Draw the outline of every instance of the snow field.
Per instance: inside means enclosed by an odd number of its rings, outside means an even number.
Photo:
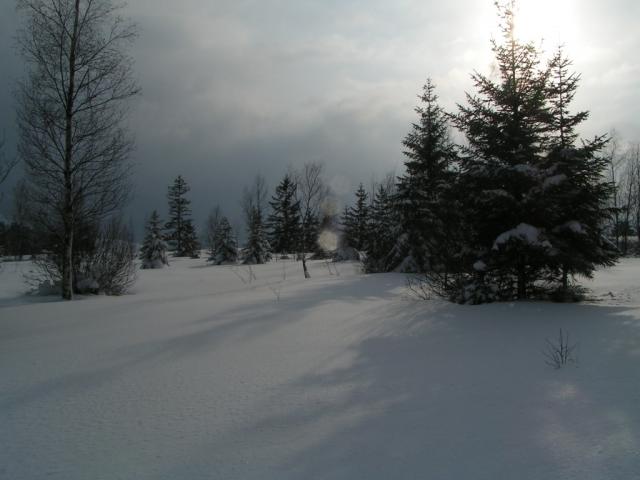
[[[14,480],[47,478],[72,479],[492,479],[631,479],[640,472],[640,288],[632,286],[640,273],[640,261],[630,260],[597,275],[592,283],[594,302],[575,305],[536,303],[497,304],[472,307],[412,300],[406,293],[404,275],[360,275],[356,264],[337,264],[339,275],[331,275],[324,262],[310,262],[312,278],[304,281],[300,264],[289,260],[251,267],[256,278],[249,283],[248,267],[206,267],[203,260],[172,259],[169,269],[142,271],[133,293],[122,297],[89,297],[70,303],[22,296],[21,272],[27,264],[5,264],[0,272],[0,478]],[[541,351],[546,337],[554,339],[561,326],[578,345],[578,363],[557,371],[546,366]]]

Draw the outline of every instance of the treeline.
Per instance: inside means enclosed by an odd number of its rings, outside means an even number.
[[[264,177],[258,175],[252,185],[244,189],[241,201],[246,237],[245,245],[239,249],[238,232],[234,232],[229,220],[218,205],[213,209],[207,219],[203,236],[209,262],[216,265],[240,263],[249,264],[262,264],[268,262],[275,255],[282,259],[294,255],[301,263],[305,276],[310,277],[306,263],[309,257],[326,257],[331,253],[318,242],[321,231],[331,231],[338,236],[337,219],[323,173],[323,164],[306,163],[300,170],[292,170],[286,173],[270,197]],[[164,225],[155,210],[147,222],[145,237],[140,254],[143,268],[161,268],[168,264],[168,252],[177,257],[199,258],[202,247],[191,216],[191,202],[187,195],[190,189],[183,177],[178,176],[168,190],[169,219]]]
[[[638,146],[623,150],[606,135],[580,140],[576,130],[590,114],[570,108],[581,79],[561,48],[547,61],[533,43],[523,43],[515,36],[513,1],[498,5],[503,37],[491,42],[496,68],[491,77],[473,73],[474,90],[450,113],[439,105],[435,85],[428,80],[420,97],[416,120],[404,141],[405,171],[399,178],[389,177],[369,191],[359,186],[354,204],[337,213],[319,163],[308,163],[285,174],[271,195],[260,175],[244,192],[241,200],[247,242],[241,247],[228,219],[218,207],[209,216],[203,237],[209,262],[262,264],[277,256],[296,255],[307,278],[310,256],[361,259],[367,272],[406,271],[420,274],[420,287],[463,304],[530,298],[577,299],[582,291],[575,281],[577,276],[591,276],[597,267],[613,264],[620,253],[630,252],[640,227],[640,162]],[[2,231],[5,252],[18,256],[39,251],[41,269],[66,299],[81,291],[121,292],[132,281],[134,248],[129,227],[113,217],[127,199],[131,140],[123,127],[126,111],[123,101],[137,94],[126,46],[137,32],[113,14],[119,9],[106,0],[87,4],[68,15],[56,15],[65,2],[50,4],[37,0],[23,0],[28,20],[18,39],[30,71],[18,94],[19,158],[25,163],[26,183],[15,190],[14,221]],[[168,190],[168,218],[165,223],[156,212],[151,213],[139,254],[144,269],[168,265],[168,255],[198,257],[201,247],[191,213],[187,182],[179,176]],[[113,25],[114,39],[104,38],[97,26]],[[105,87],[96,90],[91,80],[94,71],[99,71]],[[70,23],[89,20],[87,29],[69,29]],[[73,58],[78,64],[59,63],[61,58]],[[455,143],[451,132],[455,130],[463,140]],[[71,32],[76,38],[59,41]],[[79,83],[70,79],[80,71]],[[105,41],[115,48],[104,49]]]
[[[640,255],[640,247],[637,237],[640,233],[640,144],[634,143],[623,146],[619,138],[614,133],[606,151],[606,157],[609,161],[608,170],[608,178],[613,187],[611,202],[613,213],[610,222],[609,234],[623,255]]]

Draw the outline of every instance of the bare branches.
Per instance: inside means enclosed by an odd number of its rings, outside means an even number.
[[[324,170],[324,164],[316,162],[304,163],[302,170],[295,173],[295,179],[300,202],[301,216],[303,220],[311,216],[317,216],[323,203],[328,196],[330,191],[329,187],[325,184],[323,176]]]
[[[133,61],[125,49],[137,36],[135,25],[126,22],[116,14],[119,7],[106,0],[61,1],[19,0],[18,7],[27,17],[17,39],[23,56],[30,68],[30,73],[20,87],[18,121],[20,129],[19,156],[25,161],[28,177],[49,177],[47,182],[36,181],[43,191],[66,175],[70,177],[72,210],[83,216],[105,217],[121,206],[126,196],[129,173],[127,159],[133,147],[132,139],[121,126],[127,114],[127,105],[123,101],[140,93],[132,74]],[[62,192],[55,188],[48,196],[44,191],[40,201],[43,205],[62,202]],[[69,124],[65,121],[66,114],[71,117]]]
[[[302,261],[303,269],[305,278],[311,278],[306,263],[306,249],[311,243],[311,237],[317,233],[310,231],[310,227],[318,218],[322,206],[329,195],[330,189],[325,183],[323,175],[324,164],[316,162],[304,163],[302,170],[294,173],[294,177],[296,184],[296,194],[299,207],[302,231],[298,256]]]
[[[546,341],[546,347],[542,352],[545,358],[545,363],[550,366],[556,369],[560,369],[561,368],[569,363],[575,363],[578,361],[574,358],[574,354],[577,344],[570,344],[568,332],[564,333],[560,327],[559,332],[558,339],[554,342],[547,338]]]
[[[257,211],[262,218],[264,215],[264,210],[266,207],[268,193],[266,185],[266,181],[263,175],[256,175],[253,185],[244,188],[241,204],[241,206],[248,225]]]
[[[17,163],[17,158],[10,160],[6,160],[5,155],[4,148],[5,142],[4,138],[0,138],[0,184],[2,184],[8,177],[13,168]]]
[[[128,159],[133,147],[133,140],[123,126],[129,109],[126,101],[140,92],[133,75],[133,60],[127,50],[137,35],[136,27],[118,14],[122,6],[107,0],[18,0],[18,10],[24,14],[24,22],[18,34],[20,51],[29,68],[28,75],[19,88],[18,124],[20,132],[17,154],[24,161],[32,201],[44,226],[50,230],[61,229],[59,236],[64,239],[63,296],[70,299],[72,249],[74,225],[79,222],[98,223],[121,207],[128,198],[130,171]]]

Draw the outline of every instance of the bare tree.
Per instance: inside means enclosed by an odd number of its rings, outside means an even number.
[[[620,154],[620,144],[617,133],[614,130],[610,135],[610,139],[605,155],[609,164],[608,171],[608,179],[612,186],[612,192],[611,205],[613,209],[613,223],[612,230],[615,240],[616,247],[620,249],[620,228],[621,206],[623,202],[623,195],[621,186],[621,182],[623,163],[623,159]]]
[[[633,173],[633,184],[632,188],[634,193],[632,199],[633,204],[632,209],[634,220],[635,233],[637,237],[640,237],[640,143],[635,143],[630,146],[628,154],[628,161]]]
[[[98,222],[118,209],[128,197],[129,155],[133,146],[133,140],[124,127],[127,111],[127,100],[139,93],[132,71],[133,60],[126,51],[137,35],[135,26],[120,16],[121,5],[114,4],[109,0],[17,0],[18,10],[23,13],[24,23],[18,34],[18,43],[22,56],[29,67],[29,72],[19,88],[18,124],[20,132],[18,148],[19,157],[24,161],[31,199],[40,222],[60,239],[62,262],[60,275],[63,299],[71,299],[73,295],[73,266],[74,232],[79,222]]]
[[[265,179],[263,175],[257,174],[251,187],[244,187],[241,205],[244,216],[248,225],[256,211],[263,219],[265,216],[265,209],[267,204],[268,192]]]
[[[5,142],[4,138],[0,138],[0,185],[7,179],[10,173],[13,168],[17,163],[17,159],[9,160],[6,159],[4,150]]]
[[[634,150],[631,145],[625,153],[623,158],[624,162],[624,168],[620,180],[620,190],[622,194],[623,202],[620,206],[621,212],[621,219],[618,234],[622,236],[622,252],[627,255],[629,248],[629,237],[632,227],[632,215],[635,216],[635,209],[637,204],[638,194],[639,165],[634,156]]]
[[[634,233],[637,235],[640,227],[640,144],[631,144],[622,152],[617,143],[608,152],[610,180],[614,188],[612,203],[614,208],[613,229],[617,245],[623,254],[627,254],[629,250],[629,236]]]
[[[295,173],[294,179],[296,180],[302,232],[300,237],[299,258],[302,260],[303,270],[305,278],[311,278],[306,263],[307,248],[305,248],[317,239],[311,237],[317,233],[313,231],[309,231],[309,226],[313,223],[312,220],[318,218],[323,204],[329,195],[330,189],[326,184],[323,176],[324,164],[317,162],[305,163],[301,170]]]

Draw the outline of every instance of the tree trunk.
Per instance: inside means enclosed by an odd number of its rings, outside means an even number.
[[[518,266],[517,287],[517,296],[519,300],[526,299],[527,297],[527,284],[526,265],[522,260]]]
[[[69,55],[69,78],[68,89],[66,93],[65,126],[64,176],[64,186],[65,190],[64,197],[64,240],[62,276],[62,297],[70,301],[73,297],[73,240],[74,220],[73,195],[72,168],[73,142],[72,138],[73,120],[73,110],[75,91],[76,52],[78,31],[80,0],[76,0],[74,10],[74,22]]]
[[[302,261],[303,271],[305,279],[311,278],[310,274],[307,267],[306,260],[306,243],[307,245],[306,229],[304,226],[304,221],[303,219],[302,230],[300,240],[301,245],[300,252],[301,259]]]
[[[62,297],[66,300],[73,300],[73,226],[65,227],[64,240],[63,262],[62,267]]]
[[[568,269],[566,265],[563,265],[562,270],[562,290],[566,292],[568,288]]]
[[[303,252],[302,255],[302,262],[304,275],[305,279],[307,279],[311,278],[307,267],[306,260],[306,253]]]

